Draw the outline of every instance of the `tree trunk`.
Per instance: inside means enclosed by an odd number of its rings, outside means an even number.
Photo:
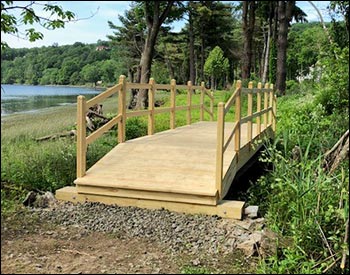
[[[194,50],[194,38],[193,25],[192,12],[190,8],[189,15],[189,56],[190,78],[189,78],[193,85],[196,85],[195,78],[195,69]]]
[[[253,37],[255,21],[255,1],[243,1],[243,15],[242,13],[243,21],[243,25],[244,45],[242,74],[242,79],[248,79],[250,76],[251,69],[252,65],[253,47]]]
[[[205,45],[204,47],[205,40],[204,35],[203,22],[201,25],[200,35],[201,39],[201,58],[200,75],[200,82],[204,81],[204,68],[205,52]]]
[[[278,37],[277,60],[276,90],[278,94],[284,95],[286,87],[286,72],[287,50],[287,45],[288,29],[289,23],[292,18],[292,12],[295,5],[295,1],[279,1],[278,6],[278,16],[279,24]]]
[[[262,82],[263,83],[265,83],[267,78],[268,67],[269,61],[270,45],[270,41],[272,25],[270,24],[269,23],[267,38],[265,51],[265,55],[264,58],[265,58],[263,67]]]
[[[144,49],[141,58],[140,62],[141,72],[140,79],[140,83],[148,83],[150,78],[151,72],[151,67],[154,51],[156,40],[159,30],[160,25],[152,26],[152,28],[148,30],[148,34],[145,43]],[[137,98],[136,109],[140,109],[148,107],[148,100],[147,91],[149,90],[144,89],[140,89],[137,95]]]
[[[215,79],[213,75],[211,77],[211,89],[214,90],[215,90]]]
[[[164,42],[164,46],[165,60],[168,68],[169,74],[171,79],[174,79],[175,78],[174,67],[172,64],[171,60],[169,59],[169,55],[167,49],[166,42]]]
[[[160,1],[144,1],[144,9],[147,26],[147,34],[145,43],[141,57],[140,64],[139,62],[140,69],[138,77],[140,83],[148,83],[150,78],[151,72],[151,66],[153,58],[154,50],[156,42],[160,27],[167,17],[175,1],[168,1],[166,6],[162,12],[160,10]],[[136,99],[136,104],[134,108],[139,109],[144,108],[148,106],[148,101],[147,90],[141,88],[133,97],[132,101]]]

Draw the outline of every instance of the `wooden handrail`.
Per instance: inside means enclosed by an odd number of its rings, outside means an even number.
[[[240,91],[240,88],[236,88],[236,89],[225,105],[225,114],[226,114],[234,103],[237,96]]]
[[[78,96],[77,101],[77,177],[83,177],[86,172],[86,156],[87,146],[96,140],[115,125],[118,124],[118,143],[125,143],[126,133],[126,118],[148,115],[148,135],[153,135],[155,130],[155,115],[162,113],[170,113],[170,129],[175,129],[176,125],[175,115],[177,111],[186,110],[187,124],[191,124],[192,120],[192,110],[199,109],[201,114],[200,120],[204,120],[204,111],[210,115],[210,119],[213,120],[214,115],[213,113],[214,99],[213,95],[205,87],[204,82],[199,86],[193,86],[190,80],[186,85],[177,85],[173,78],[169,84],[157,84],[152,77],[148,83],[127,83],[124,75],[119,76],[119,83],[91,99],[87,102],[84,96]],[[118,92],[118,114],[111,120],[92,133],[87,138],[86,133],[86,113],[89,108]],[[126,112],[126,92],[131,89],[147,89],[149,105],[148,110],[139,110],[130,112]],[[157,89],[170,90],[170,107],[165,107],[155,108],[155,94]],[[176,89],[187,89],[187,105],[181,106],[176,106]],[[192,105],[192,94],[194,90],[200,90],[201,94],[201,100],[200,104]],[[208,96],[210,100],[210,109],[206,108],[204,101],[204,96]]]
[[[253,119],[256,118],[257,130],[256,134],[257,136],[261,134],[261,118],[263,115],[264,131],[271,127],[274,132],[276,129],[276,97],[274,94],[272,84],[266,83],[264,89],[262,89],[262,84],[258,83],[257,88],[253,88],[253,82],[249,82],[248,88],[242,88],[242,84],[241,81],[237,81],[236,88],[231,96],[226,103],[220,102],[218,105],[218,115],[217,138],[216,172],[216,185],[219,195],[219,200],[222,199],[221,195],[224,189],[222,185],[223,179],[223,163],[224,155],[234,138],[234,149],[236,152],[236,161],[238,161],[241,149],[241,126],[243,123],[247,123],[247,128],[248,150],[252,146],[253,136]],[[224,140],[225,132],[225,118],[227,114],[233,106],[235,104],[235,110],[234,125],[228,134],[228,137],[226,141]],[[242,117],[242,96],[247,94],[247,115]],[[253,96],[256,95],[256,111],[253,113]],[[262,98],[261,93],[264,93],[264,107],[261,109]]]
[[[77,101],[77,177],[83,177],[86,172],[86,155],[88,143],[90,144],[115,125],[118,124],[118,143],[125,143],[126,125],[126,118],[147,115],[148,117],[148,135],[153,135],[155,130],[155,115],[162,113],[170,113],[170,129],[176,129],[176,111],[186,111],[186,116],[187,124],[191,124],[192,120],[192,110],[196,109],[200,109],[200,120],[203,121],[205,111],[209,114],[212,121],[214,117],[214,97],[212,92],[205,88],[204,82],[199,86],[193,86],[190,80],[186,85],[177,85],[173,78],[169,84],[156,84],[155,80],[151,78],[149,84],[129,83],[126,82],[126,77],[122,75],[118,78],[120,82],[87,102],[84,96],[78,96]],[[218,192],[218,200],[222,199],[223,191],[223,162],[225,153],[234,139],[234,149],[236,153],[236,161],[240,157],[241,145],[241,124],[247,123],[247,133],[249,148],[253,140],[253,119],[256,119],[257,129],[256,135],[260,135],[262,131],[262,121],[264,126],[264,131],[269,128],[275,132],[276,128],[276,108],[277,101],[273,91],[273,85],[268,83],[262,89],[262,84],[258,83],[257,88],[253,88],[253,82],[249,83],[248,88],[242,88],[242,81],[237,81],[235,90],[229,99],[226,103],[220,102],[218,106],[216,168],[216,188]],[[86,137],[86,120],[85,118],[87,109],[118,92],[118,113],[113,119]],[[132,89],[148,89],[148,97],[149,105],[148,110],[139,110],[130,112],[126,112],[126,91]],[[170,107],[165,107],[155,108],[155,94],[157,89],[170,90]],[[234,126],[229,133],[227,140],[224,140],[225,134],[225,117],[229,111],[235,104],[235,109]],[[187,104],[183,106],[176,106],[176,89],[187,89]],[[200,104],[196,105],[192,104],[192,95],[194,90],[200,90]],[[248,99],[247,104],[247,115],[242,117],[242,96],[247,94]],[[257,98],[256,103],[256,111],[253,113],[253,97],[255,94]],[[208,96],[210,101],[210,107],[205,107],[205,97]],[[262,109],[262,94],[264,94],[264,104]]]

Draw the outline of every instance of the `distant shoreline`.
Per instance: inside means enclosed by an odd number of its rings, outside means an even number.
[[[42,85],[24,84],[15,83],[13,84],[1,83],[1,85],[7,85],[20,86],[18,85],[25,86],[33,86],[50,87],[63,87],[80,88],[89,88],[99,90],[107,89],[108,87],[101,86],[97,86],[83,85],[53,85],[55,84],[47,85]]]

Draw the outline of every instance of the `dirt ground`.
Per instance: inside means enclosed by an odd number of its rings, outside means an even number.
[[[167,252],[166,248],[159,243],[150,240],[146,238],[129,238],[114,234],[88,231],[77,226],[63,226],[44,223],[30,216],[24,211],[16,213],[10,217],[2,218],[1,223],[1,274],[10,274],[27,273],[34,274],[156,274],[177,274],[181,273],[196,274],[220,273],[233,274],[254,273],[255,263],[254,259],[247,259],[239,252],[226,255],[186,255],[182,253],[173,253]]]

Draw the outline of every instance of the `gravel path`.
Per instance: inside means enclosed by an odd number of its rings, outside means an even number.
[[[53,207],[49,208],[33,208],[32,211],[38,215],[41,220],[66,226],[73,225],[82,227],[87,230],[114,233],[119,236],[132,237],[143,237],[163,244],[172,252],[183,252],[191,254],[204,253],[214,254],[219,252],[224,254],[232,252],[236,247],[250,239],[250,237],[255,235],[260,232],[263,226],[264,219],[255,219],[257,220],[246,219],[242,221],[230,220],[215,216],[197,215],[188,215],[171,212],[167,210],[152,210],[133,207],[121,207],[114,205],[106,205],[97,203],[74,204],[67,202],[57,204]]]

